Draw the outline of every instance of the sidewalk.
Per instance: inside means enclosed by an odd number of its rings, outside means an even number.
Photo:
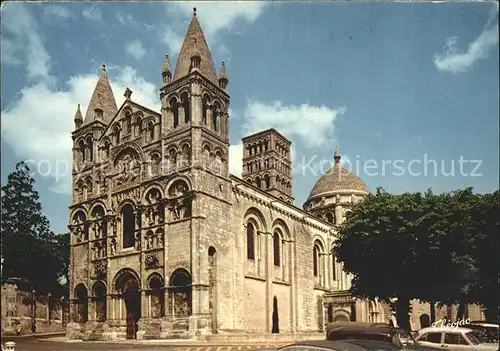
[[[293,342],[292,341],[288,342],[260,342],[240,341],[236,340],[232,341],[202,341],[195,339],[150,339],[146,340],[123,340],[101,341],[88,341],[89,343],[110,344],[148,344],[180,346],[186,347],[221,346],[232,346],[239,345],[237,346],[254,345],[285,345]],[[77,343],[84,341],[77,339],[69,339],[65,337],[54,337],[48,338],[39,339],[40,342]]]
[[[50,337],[63,336],[67,333],[64,331],[61,332],[39,333],[34,333],[19,335],[2,335],[2,339],[8,338],[11,339],[32,338],[35,337],[40,337],[44,338],[45,337]]]

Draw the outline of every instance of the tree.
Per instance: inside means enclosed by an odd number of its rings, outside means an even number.
[[[477,271],[476,279],[470,290],[470,295],[474,301],[481,303],[484,307],[485,316],[487,320],[493,320],[498,319],[500,312],[498,296],[500,296],[499,276],[500,268],[500,263],[497,257],[500,247],[499,239],[500,219],[498,213],[500,213],[500,190],[490,194],[479,195],[473,215],[475,225],[474,230],[475,235],[471,236],[468,245],[470,252],[471,259]]]
[[[50,229],[49,221],[42,212],[42,206],[39,200],[39,195],[34,186],[35,181],[30,173],[29,167],[23,162],[19,162],[16,166],[15,171],[9,174],[6,185],[2,187],[1,211],[2,217],[1,231],[2,239],[2,256],[4,260],[4,266],[2,272],[2,280],[11,277],[21,277],[29,280],[35,289],[40,292],[51,292],[55,289],[59,289],[58,278],[67,271],[67,259],[62,254],[68,241],[67,237],[55,235]]]
[[[375,297],[387,301],[394,297],[398,298],[396,305],[398,323],[401,327],[409,328],[409,301],[415,297],[415,292],[422,288],[422,281],[416,277],[422,276],[421,258],[418,254],[420,245],[427,246],[422,234],[420,222],[426,209],[424,196],[420,193],[412,194],[392,195],[379,188],[375,194],[370,194],[362,201],[354,205],[351,213],[342,224],[339,229],[339,239],[333,250],[339,261],[344,262],[344,270],[353,275],[351,293],[358,297],[374,299]]]

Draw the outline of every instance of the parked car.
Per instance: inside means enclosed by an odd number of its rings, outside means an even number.
[[[384,351],[400,350],[400,348],[393,344],[379,341],[367,340],[355,340],[347,340],[335,341],[323,340],[301,341],[278,348],[279,351],[308,351],[312,350],[317,351]]]
[[[363,340],[378,341],[392,344],[400,350],[438,350],[431,347],[422,348],[414,339],[414,338],[403,329],[390,326],[389,324],[381,323],[368,323],[360,322],[338,323],[333,322],[328,324],[327,329],[327,334],[326,339],[331,341],[350,340]]]
[[[494,322],[480,321],[472,321],[462,327],[472,329],[476,337],[481,341],[485,343],[498,343],[500,338],[499,335],[499,324]]]
[[[425,346],[434,347],[438,349],[444,349],[452,351],[459,350],[499,350],[499,343],[484,343],[475,336],[472,329],[461,327],[428,327],[420,330],[416,339],[418,343]]]

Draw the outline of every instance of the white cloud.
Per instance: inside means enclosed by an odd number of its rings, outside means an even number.
[[[491,13],[490,12],[490,17],[482,32],[473,42],[469,43],[467,50],[463,52],[459,52],[457,48],[458,37],[451,37],[447,39],[444,48],[443,46],[444,53],[436,54],[433,61],[438,70],[456,73],[463,73],[470,69],[478,60],[487,58],[490,50],[498,44],[498,23],[496,18],[497,14],[497,10]]]
[[[247,1],[229,2],[200,2],[180,1],[178,2],[170,2],[166,5],[168,17],[177,19],[174,23],[170,22],[161,27],[160,31],[163,41],[169,46],[170,54],[175,56],[179,51],[187,28],[185,23],[192,17],[193,7],[197,8],[198,19],[203,28],[207,40],[211,49],[220,50],[222,55],[227,56],[227,60],[231,59],[227,48],[221,41],[220,34],[225,30],[230,30],[237,21],[242,20],[252,24],[258,18],[269,4],[269,2]]]
[[[54,18],[65,20],[69,19],[73,17],[73,15],[70,10],[66,7],[51,4],[43,7],[43,11],[45,15]]]
[[[3,63],[16,65],[23,64],[27,65],[27,75],[29,80],[36,81],[42,79],[48,83],[51,79],[49,74],[51,62],[51,58],[45,49],[43,45],[42,39],[39,34],[39,28],[36,22],[32,17],[30,13],[22,3],[13,3],[3,8],[2,25],[4,32],[2,38],[3,53],[2,57]]]
[[[98,73],[76,75],[68,79],[64,88],[57,89],[53,83],[57,80],[50,73],[50,64],[51,58],[43,46],[36,22],[22,4],[10,4],[5,10],[3,18],[5,33],[3,39],[16,44],[15,48],[19,53],[19,58],[25,58],[25,62],[30,84],[19,92],[19,97],[8,106],[3,106],[1,124],[3,138],[12,148],[18,158],[35,160],[31,166],[40,175],[53,177],[56,181],[53,191],[61,193],[71,193],[71,151],[72,147],[71,132],[74,128],[73,119],[77,104],[81,104],[83,115],[98,79]],[[140,77],[135,70],[129,67],[117,67],[109,66],[108,71],[111,78],[111,83],[118,106],[124,102],[123,92],[127,86],[133,90],[132,100],[159,112],[160,104],[156,86]]]
[[[244,144],[240,143],[239,144],[231,145],[229,148],[229,172],[234,175],[240,177],[241,177],[243,169],[242,164],[243,166],[242,158],[243,160],[243,145]]]
[[[307,104],[283,106],[281,101],[277,100],[273,104],[269,105],[257,102],[250,102],[248,105],[244,114],[245,120],[243,124],[243,132],[246,134],[252,134],[270,128],[275,128],[286,137],[292,140],[292,142],[297,141],[307,148],[312,148],[332,145],[335,141],[335,128],[334,124],[338,116],[345,114],[346,108],[342,107],[336,109],[332,109],[325,106],[311,106]]]
[[[125,49],[126,53],[130,55],[136,59],[139,60],[145,56],[146,52],[141,41],[139,40],[134,40],[127,42],[125,45]]]
[[[85,8],[82,13],[83,17],[89,20],[100,21],[102,20],[102,14],[101,9],[94,5]]]
[[[71,193],[71,172],[70,168],[72,156],[71,151],[72,147],[71,132],[74,128],[73,119],[78,102],[82,105],[82,112],[85,116],[85,110],[98,79],[98,74],[76,75],[67,80],[67,90],[56,90],[52,89],[44,83],[39,83],[21,90],[19,99],[8,108],[2,111],[2,126],[3,136],[15,152],[17,157],[34,160],[36,164],[34,171],[42,175],[54,177],[56,183],[52,190],[59,193]],[[117,75],[111,81],[112,88],[119,107],[124,101],[123,93],[126,87],[130,87],[133,91],[132,100],[149,108],[159,111],[160,105],[156,92],[156,87],[139,76],[135,70],[129,67],[112,69]]]

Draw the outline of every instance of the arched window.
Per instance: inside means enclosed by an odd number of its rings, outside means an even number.
[[[88,159],[92,162],[94,160],[93,153],[93,141],[91,137],[88,137],[87,140],[88,155]]]
[[[247,258],[250,259],[254,260],[255,258],[255,247],[254,242],[255,244],[255,228],[253,223],[249,222],[247,224]]]
[[[153,121],[149,121],[147,129],[148,129],[148,135],[149,141],[154,141],[155,137],[155,129]]]
[[[208,109],[209,108],[208,103],[208,97],[205,96],[203,99],[202,112],[202,123],[203,125],[207,125],[207,121]]]
[[[313,268],[314,276],[316,276],[317,277],[319,272],[318,268],[319,258],[319,251],[317,247],[315,246],[314,245],[313,252]]]
[[[260,177],[256,177],[255,179],[255,183],[258,188],[261,188],[262,184],[261,183],[261,179]]]
[[[120,130],[118,126],[115,126],[114,131],[115,141],[115,145],[118,145],[120,143],[121,139]]]
[[[279,267],[280,265],[280,243],[281,239],[280,234],[278,231],[275,231],[273,237],[273,243],[274,261],[274,265]]]
[[[190,118],[190,113],[189,98],[187,93],[185,91],[181,96],[181,101],[182,107],[184,111],[184,123],[189,123],[191,119]]]
[[[135,239],[135,225],[134,210],[131,204],[126,204],[122,210],[122,221],[123,235],[123,248],[134,247]]]
[[[329,211],[326,215],[326,218],[327,222],[334,224],[332,223],[334,223],[333,218],[333,214],[330,212]]]
[[[265,186],[267,190],[268,189],[271,187],[271,182],[270,175],[266,174],[267,175],[264,175]]]
[[[141,135],[142,133],[142,121],[141,117],[137,117],[135,124],[135,136],[137,137]]]
[[[218,127],[219,121],[218,121],[220,114],[220,108],[218,104],[214,104],[212,115],[212,129],[214,132],[218,132]]]
[[[333,254],[332,261],[332,277],[333,281],[336,281],[337,279],[337,260],[335,256]]]
[[[170,101],[170,107],[172,111],[173,117],[173,128],[177,128],[179,125],[179,107],[177,102],[175,98],[172,98]]]
[[[126,133],[129,134],[130,134],[132,130],[131,121],[131,115],[130,111],[128,111],[125,113],[125,117]]]

